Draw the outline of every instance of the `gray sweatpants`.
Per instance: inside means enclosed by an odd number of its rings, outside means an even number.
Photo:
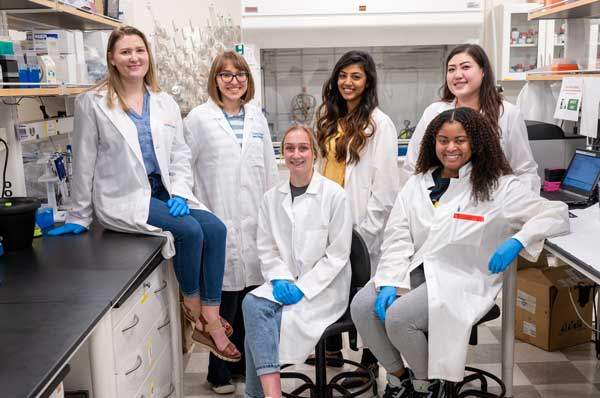
[[[351,315],[358,332],[364,343],[388,372],[395,372],[404,366],[401,355],[410,363],[415,378],[423,380],[427,379],[428,363],[428,345],[425,333],[428,331],[428,314],[427,287],[422,265],[411,272],[411,291],[397,298],[386,312],[385,326],[374,311],[374,306],[378,293],[373,282],[369,282],[355,296],[351,304]]]

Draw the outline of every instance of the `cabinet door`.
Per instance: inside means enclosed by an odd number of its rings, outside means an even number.
[[[525,80],[527,71],[535,69],[544,63],[544,56],[546,49],[546,24],[542,21],[528,21],[527,16],[527,11],[517,8],[505,7],[502,35],[502,64],[499,78],[503,80]]]
[[[546,28],[546,48],[544,53],[542,66],[548,67],[552,65],[554,61],[565,57],[565,41],[567,24],[565,19],[558,19],[554,20],[545,20]]]

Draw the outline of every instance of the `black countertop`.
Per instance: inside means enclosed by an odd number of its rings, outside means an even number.
[[[162,258],[159,253],[165,238],[155,236],[124,234],[106,230],[94,225],[91,230],[80,235],[36,238],[31,249],[14,252],[6,252],[0,259],[0,395],[4,398],[36,397],[64,365],[67,359],[82,342],[101,318],[132,285],[136,280],[156,267]]]

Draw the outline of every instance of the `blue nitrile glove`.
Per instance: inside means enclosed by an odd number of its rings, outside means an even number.
[[[303,298],[304,294],[295,284],[292,284],[290,288],[289,300],[283,304],[289,305],[292,305],[297,303]]]
[[[88,230],[84,227],[80,225],[72,223],[67,223],[62,226],[53,229],[47,232],[47,235],[54,236],[62,235],[67,234],[79,234]]]
[[[523,245],[516,238],[511,238],[503,243],[495,252],[490,259],[488,267],[491,273],[499,273],[504,271],[516,258],[523,247]]]
[[[189,215],[190,211],[188,206],[186,200],[178,196],[174,196],[167,201],[167,205],[169,208],[169,214],[174,217],[179,217],[185,215]]]
[[[296,304],[304,295],[302,291],[296,286],[288,280],[272,280],[271,282],[273,286],[273,295],[276,300],[286,305]]]
[[[386,311],[388,307],[392,305],[392,304],[396,298],[396,287],[390,286],[381,286],[380,291],[377,297],[375,304],[374,309],[376,313],[382,322],[385,322]]]

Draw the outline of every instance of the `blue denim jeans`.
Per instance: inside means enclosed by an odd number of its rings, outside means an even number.
[[[243,300],[242,307],[246,332],[245,341],[246,373],[246,383],[245,398],[264,398],[264,393],[258,376],[280,372],[279,355],[279,343],[282,311],[283,305],[255,296],[250,293]]]
[[[155,191],[151,197],[149,215],[147,223],[172,233],[174,237],[176,253],[173,259],[174,270],[184,296],[189,297],[200,296],[203,305],[214,306],[220,305],[225,262],[226,236],[226,227],[217,217],[208,211],[198,210],[190,210],[190,215],[174,217],[169,214],[169,209],[166,204],[170,196],[162,188]]]

